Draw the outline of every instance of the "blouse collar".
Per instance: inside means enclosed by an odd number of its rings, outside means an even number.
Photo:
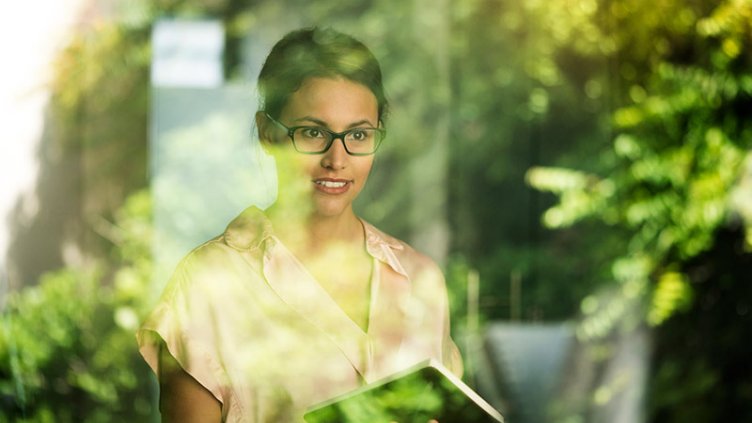
[[[261,210],[253,206],[246,209],[228,225],[223,235],[224,242],[229,246],[240,251],[263,252],[267,241],[274,238],[274,232],[271,222]],[[366,221],[360,219],[364,229],[366,249],[371,256],[388,265],[396,272],[406,276],[406,272],[395,255],[395,251],[405,250],[404,244],[398,240],[382,232]]]

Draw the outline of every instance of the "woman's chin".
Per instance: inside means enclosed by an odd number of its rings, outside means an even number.
[[[341,216],[345,214],[350,210],[350,203],[336,199],[315,199],[313,206],[312,211],[315,216],[323,218],[333,218]]]

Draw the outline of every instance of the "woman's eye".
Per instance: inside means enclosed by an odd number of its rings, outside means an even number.
[[[302,134],[307,138],[320,138],[324,137],[324,132],[317,128],[303,128],[302,130]]]
[[[367,131],[365,130],[355,130],[349,133],[350,137],[350,138],[355,141],[363,141],[367,140],[369,135]]]

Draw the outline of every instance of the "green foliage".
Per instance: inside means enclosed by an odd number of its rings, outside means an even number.
[[[122,21],[104,21],[75,33],[56,61],[49,111],[50,137],[45,138],[53,151],[75,156],[83,165],[80,171],[84,183],[80,206],[86,215],[86,260],[81,264],[50,272],[19,291],[10,293],[4,304],[0,340],[0,421],[83,421],[98,422],[146,420],[154,414],[150,372],[136,351],[134,332],[148,305],[147,290],[151,276],[151,205],[148,191],[137,191],[146,185],[146,151],[150,23],[149,10],[137,7],[147,2],[130,2],[131,8]]]
[[[662,274],[656,285],[653,295],[652,302],[647,318],[648,323],[652,325],[657,325],[663,322],[678,310],[687,309],[692,300],[692,293],[688,279],[684,274],[677,272],[669,272]]]
[[[0,328],[0,374],[6,375],[0,383],[0,391],[3,397],[1,421],[85,421],[90,422],[143,421],[153,414],[149,371],[136,351],[134,332],[145,311],[145,295],[151,275],[150,246],[150,212],[148,191],[142,191],[129,198],[111,229],[119,237],[120,264],[109,275],[104,272],[104,263],[94,263],[78,269],[68,268],[44,274],[38,285],[10,294],[4,309],[3,324]]]
[[[455,385],[433,368],[428,367],[413,372],[398,379],[385,382],[373,388],[343,399],[329,406],[318,410],[305,417],[308,422],[340,422],[344,423],[367,422],[385,423],[390,422],[427,422],[437,418],[443,421],[490,421],[489,417],[477,407],[473,405]]]
[[[528,181],[535,187],[556,193],[561,201],[545,213],[544,222],[550,227],[565,227],[584,219],[597,219],[609,225],[620,226],[632,233],[620,259],[614,262],[614,277],[622,283],[648,284],[649,279],[658,281],[650,290],[653,299],[647,311],[649,324],[657,324],[668,318],[691,298],[691,286],[680,270],[682,263],[713,247],[714,234],[722,227],[738,220],[731,196],[742,175],[752,136],[752,127],[743,116],[750,103],[749,81],[752,75],[744,66],[751,58],[736,47],[749,44],[750,27],[731,17],[729,10],[735,10],[734,16],[746,16],[752,7],[750,2],[723,2],[706,17],[702,17],[703,10],[677,5],[680,22],[667,28],[661,25],[655,27],[656,35],[668,29],[670,37],[665,39],[665,48],[643,52],[637,57],[626,55],[626,64],[644,55],[651,58],[650,66],[635,78],[626,104],[614,113],[613,122],[618,132],[612,146],[600,155],[603,177],[567,169],[535,168],[528,173]],[[690,64],[663,51],[671,48],[696,50]],[[635,260],[648,263],[635,272],[619,272],[617,265]],[[621,47],[629,54],[634,47],[626,44]],[[642,31],[650,34],[650,26]]]
[[[607,231],[625,233],[622,245],[609,246],[612,287],[606,294],[590,294],[581,301],[582,320],[577,330],[578,339],[591,343],[607,343],[609,338],[643,325],[654,326],[657,347],[650,384],[648,416],[656,421],[708,421],[743,420],[749,416],[744,402],[749,400],[748,371],[737,377],[732,369],[746,366],[744,355],[743,338],[750,335],[748,319],[750,237],[749,205],[752,195],[748,185],[752,143],[752,125],[748,117],[752,104],[752,67],[752,2],[731,0],[719,2],[609,2],[606,18],[597,25],[609,49],[600,51],[612,60],[610,68],[619,73],[612,97],[612,144],[601,149],[589,166],[535,167],[526,174],[531,186],[556,194],[559,202],[545,212],[542,219],[548,227],[587,231],[583,223],[599,221]],[[586,419],[587,412],[574,413],[561,418]],[[585,48],[579,54],[597,50]],[[596,394],[604,387],[594,386]]]

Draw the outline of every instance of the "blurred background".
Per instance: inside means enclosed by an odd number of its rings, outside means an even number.
[[[195,245],[221,232],[228,220],[248,205],[268,206],[275,196],[274,165],[254,145],[252,118],[257,106],[254,80],[269,49],[285,32],[303,26],[331,26],[363,40],[381,61],[392,109],[387,121],[389,133],[356,209],[370,222],[433,256],[444,268],[450,291],[455,336],[465,356],[467,381],[503,413],[509,422],[689,422],[752,421],[752,186],[752,1],[748,0],[434,0],[255,0],[34,0],[0,5],[2,66],[0,70],[0,304],[0,421],[158,421],[156,382],[137,353],[134,332],[152,306],[177,260]]]

